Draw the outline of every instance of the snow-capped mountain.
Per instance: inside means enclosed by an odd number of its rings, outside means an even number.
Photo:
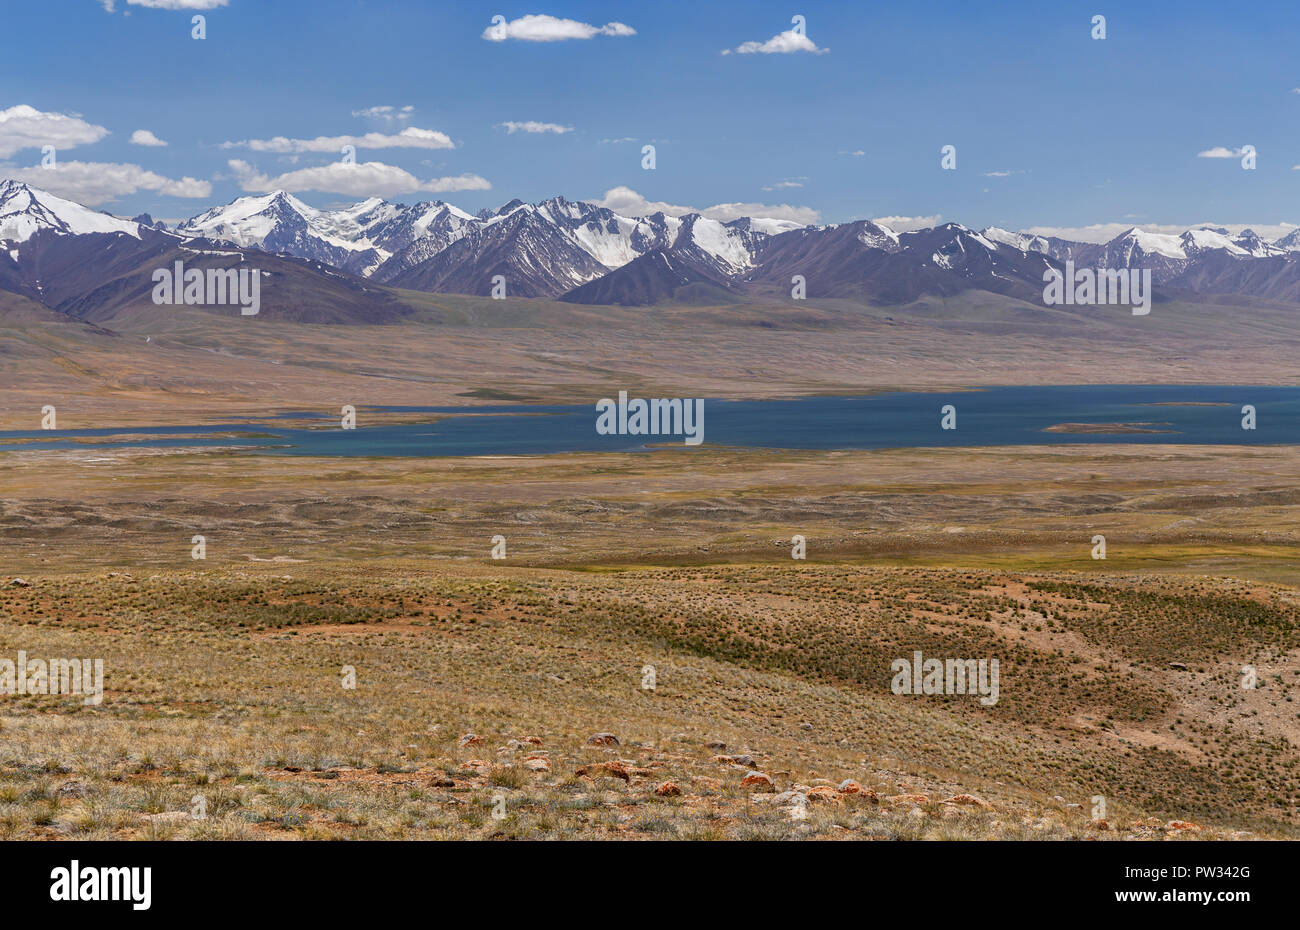
[[[555,296],[658,249],[681,249],[689,258],[714,265],[725,275],[741,274],[752,268],[760,245],[772,236],[797,228],[797,223],[761,218],[742,218],[726,224],[694,213],[680,218],[659,213],[643,217],[626,217],[598,204],[556,197],[533,205],[514,200],[499,209],[472,215],[442,201],[403,206],[374,198],[339,210],[317,210],[282,190],[261,196],[243,197],[177,225],[177,234],[317,260],[379,281],[405,287],[472,287],[472,292],[487,292],[492,274],[484,275],[484,264],[497,266],[493,274],[515,271],[517,296]],[[501,248],[506,243],[521,254],[507,259]],[[467,243],[448,255],[441,254],[463,240]]]
[[[93,233],[122,233],[140,239],[140,227],[138,223],[98,212],[68,200],[63,199],[19,181],[0,180],[0,240],[12,244],[25,243],[40,231],[48,230],[61,235],[81,235]]]
[[[1252,257],[1264,257],[1285,255],[1289,249],[1268,242],[1250,229],[1245,229],[1236,236],[1232,238],[1231,242]]]
[[[1300,228],[1297,228],[1272,243],[1273,247],[1287,253],[1300,251]]]
[[[1132,227],[1106,243],[1086,243],[992,227],[979,231],[955,223],[903,233],[867,220],[813,227],[769,218],[745,217],[725,222],[699,214],[627,216],[595,203],[556,197],[532,205],[519,200],[474,215],[439,200],[408,205],[372,198],[338,209],[318,209],[283,191],[248,197],[206,211],[170,230],[143,214],[131,221],[97,211],[17,181],[0,181],[0,287],[61,307],[76,305],[83,316],[131,298],[136,291],[111,282],[148,266],[164,254],[275,256],[283,277],[303,295],[316,289],[313,279],[333,276],[337,304],[323,318],[345,320],[346,293],[391,294],[384,287],[488,295],[498,274],[506,279],[507,296],[637,305],[667,300],[729,300],[788,295],[796,278],[803,278],[807,297],[847,299],[889,304],[977,289],[1036,302],[1045,270],[1073,260],[1076,267],[1151,269],[1155,283],[1174,289],[1300,300],[1300,229],[1270,243],[1248,228],[1235,235],[1222,228],[1200,226],[1175,235]]]
[[[320,211],[283,191],[277,191],[263,196],[239,198],[229,204],[211,209],[177,226],[175,231],[183,236],[206,239],[218,243],[317,260],[336,267],[360,273],[374,270],[390,253],[382,251],[366,236],[362,218],[371,216],[385,205],[380,200],[366,201],[342,211]]]
[[[996,227],[988,227],[980,232],[983,237],[991,241],[1003,244],[1024,252],[1037,252],[1050,255],[1051,245],[1045,237],[1029,234],[1012,232]]]
[[[398,255],[402,267],[395,274],[387,262],[375,275],[378,280],[399,287],[419,290],[486,295],[491,294],[498,276],[505,278],[507,297],[556,297],[610,271],[537,208],[514,200],[492,215],[480,215],[478,224],[469,225],[461,238],[424,260],[412,265],[409,254]],[[410,249],[421,250],[419,241]]]

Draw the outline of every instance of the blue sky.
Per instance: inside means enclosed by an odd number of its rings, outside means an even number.
[[[444,199],[470,210],[557,195],[608,202],[630,212],[642,200],[676,207],[842,221],[863,217],[903,217],[1018,229],[1070,230],[1097,224],[1178,227],[1209,221],[1278,232],[1300,216],[1300,6],[1293,2],[912,2],[892,4],[832,2],[417,2],[413,0],[233,0],[206,10],[158,9],[150,6],[211,7],[211,0],[0,0],[7,37],[0,61],[0,112],[26,105],[39,115],[0,121],[0,176],[28,173],[36,184],[123,215],[184,217],[287,178],[303,201],[322,207],[357,201],[368,178],[393,200]],[[447,137],[441,148],[357,146],[357,162],[380,164],[361,176],[316,171],[340,160],[337,151],[262,150],[235,142],[397,134],[409,126]],[[532,13],[619,32],[548,42],[482,37],[497,13],[512,22]],[[804,15],[812,51],[738,54],[742,42],[764,43],[788,29],[794,14]],[[55,170],[34,176],[44,126],[60,143]],[[1255,170],[1242,170],[1240,157],[1199,157],[1197,153],[1248,145],[1258,152]],[[508,122],[553,124],[569,131],[507,131]],[[135,130],[149,130],[167,146],[132,145]],[[940,148],[957,148],[957,170],[940,169]],[[206,15],[207,39],[192,40],[190,18]],[[656,170],[641,169],[643,144],[656,145]],[[1106,40],[1091,39],[1092,16],[1106,15]],[[355,114],[389,106],[388,118]],[[75,115],[89,130],[55,119]]]

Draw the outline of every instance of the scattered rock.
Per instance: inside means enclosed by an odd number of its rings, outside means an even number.
[[[454,780],[445,774],[438,774],[432,776],[429,780],[428,784],[432,787],[449,788],[456,786]]]
[[[706,746],[707,748],[719,751],[725,750],[727,746],[725,742],[715,740],[707,743]]]
[[[593,735],[587,740],[587,745],[620,745],[620,741],[614,734],[607,732],[601,732]]]
[[[949,798],[944,802],[950,804],[976,807],[985,811],[994,811],[994,806],[982,798],[969,794],[960,794]]]
[[[70,781],[65,783],[58,788],[56,793],[60,796],[82,798],[86,797],[92,793],[92,789],[86,784],[76,781]]]
[[[19,577],[15,577],[10,583],[11,586],[24,587],[28,587],[33,586],[31,582]]]
[[[1202,826],[1193,822],[1178,820],[1173,820],[1166,825],[1166,829],[1173,831],[1186,831],[1199,833],[1203,830]]]
[[[550,771],[549,761],[545,758],[539,757],[530,757],[523,762],[524,767],[532,771]]]
[[[1089,829],[1100,831],[1109,831],[1111,828],[1107,820],[1099,818],[1089,822]]]
[[[827,802],[840,800],[836,789],[828,786],[816,786],[806,792],[807,798],[811,801]]]
[[[621,761],[592,763],[582,766],[575,771],[575,775],[589,777],[599,777],[603,775],[619,778],[626,782],[630,780],[631,774]]]
[[[679,796],[683,793],[680,787],[671,781],[665,781],[654,790],[654,795],[662,797],[674,797]]]
[[[949,803],[945,801],[940,803],[939,808],[939,815],[941,819],[948,820],[958,818],[973,812],[972,809],[965,807]]]
[[[931,803],[927,795],[919,794],[899,794],[901,795],[891,796],[886,799],[892,804],[890,805],[899,806],[906,804],[915,805],[923,805]]]
[[[712,757],[715,763],[730,765],[742,766],[748,769],[753,769],[756,763],[752,756],[747,754],[740,755],[719,755]]]
[[[750,771],[741,781],[741,787],[761,788],[770,791],[775,791],[775,785],[771,777],[764,773],[756,771]]]
[[[853,780],[849,779],[844,779],[839,785],[837,790],[842,794],[853,795],[862,793],[862,788],[860,784]]]
[[[485,742],[485,738],[477,735],[471,732],[461,736],[459,740],[459,744],[462,748],[473,745],[478,745]]]

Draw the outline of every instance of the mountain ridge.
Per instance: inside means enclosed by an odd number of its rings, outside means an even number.
[[[116,262],[124,253],[147,255],[176,248],[226,249],[244,256],[258,252],[297,262],[288,273],[306,275],[331,271],[384,287],[487,296],[503,278],[506,296],[639,307],[674,300],[682,289],[725,302],[746,296],[783,297],[803,287],[803,296],[892,304],[977,290],[1040,303],[1044,273],[1071,260],[1077,267],[1150,269],[1155,284],[1190,291],[1300,300],[1300,229],[1270,242],[1247,228],[1234,236],[1221,227],[1195,226],[1178,235],[1150,232],[1135,225],[1105,243],[1089,243],[989,227],[979,231],[954,222],[903,233],[871,220],[814,226],[756,216],[722,221],[700,213],[627,215],[596,203],[557,196],[531,205],[519,199],[472,214],[440,200],[401,205],[373,197],[332,211],[314,208],[286,191],[240,197],[169,227],[144,215],[131,221],[83,206],[20,181],[0,180],[0,288],[57,306],[69,296],[53,297],[37,266],[43,264],[85,277],[114,275],[113,267],[80,268],[74,259],[50,265],[48,254],[76,255],[63,239],[111,237],[103,252]],[[100,289],[86,286],[79,301]]]

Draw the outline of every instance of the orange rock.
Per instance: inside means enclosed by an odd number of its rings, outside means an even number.
[[[1173,820],[1168,823],[1166,829],[1177,831],[1201,832],[1203,828],[1202,826],[1192,822],[1177,820]]]
[[[851,795],[862,793],[862,788],[860,784],[850,779],[846,779],[839,785],[837,790],[842,794]]]
[[[587,740],[587,745],[621,745],[618,739],[614,734],[607,732],[601,732],[593,735]]]
[[[977,807],[986,811],[994,811],[994,806],[982,798],[969,794],[960,794],[955,796],[948,798],[945,803]]]
[[[466,733],[459,739],[459,745],[463,747],[485,743],[485,738],[472,733]]]
[[[752,769],[755,764],[754,758],[747,754],[740,755],[718,755],[713,757],[713,761],[720,764],[731,765],[741,765]]]
[[[1100,818],[1090,821],[1088,828],[1099,831],[1108,831],[1111,829],[1107,820]]]
[[[540,746],[544,743],[540,738],[533,736],[529,736],[521,739],[521,742],[527,743],[531,745]]]
[[[662,797],[674,797],[682,795],[681,787],[670,781],[666,781],[658,786],[654,791],[655,795]]]
[[[907,804],[925,805],[931,802],[928,796],[920,794],[899,794],[901,795],[891,796],[886,799],[894,805]]]
[[[752,787],[775,791],[775,785],[771,777],[767,774],[755,771],[751,771],[741,780],[741,787]]]
[[[607,776],[616,777],[626,781],[630,781],[630,774],[626,767],[620,762],[599,762],[582,766],[575,771],[577,776],[594,777]]]
[[[839,801],[839,796],[835,788],[827,786],[816,786],[806,792],[806,797],[811,801]]]

